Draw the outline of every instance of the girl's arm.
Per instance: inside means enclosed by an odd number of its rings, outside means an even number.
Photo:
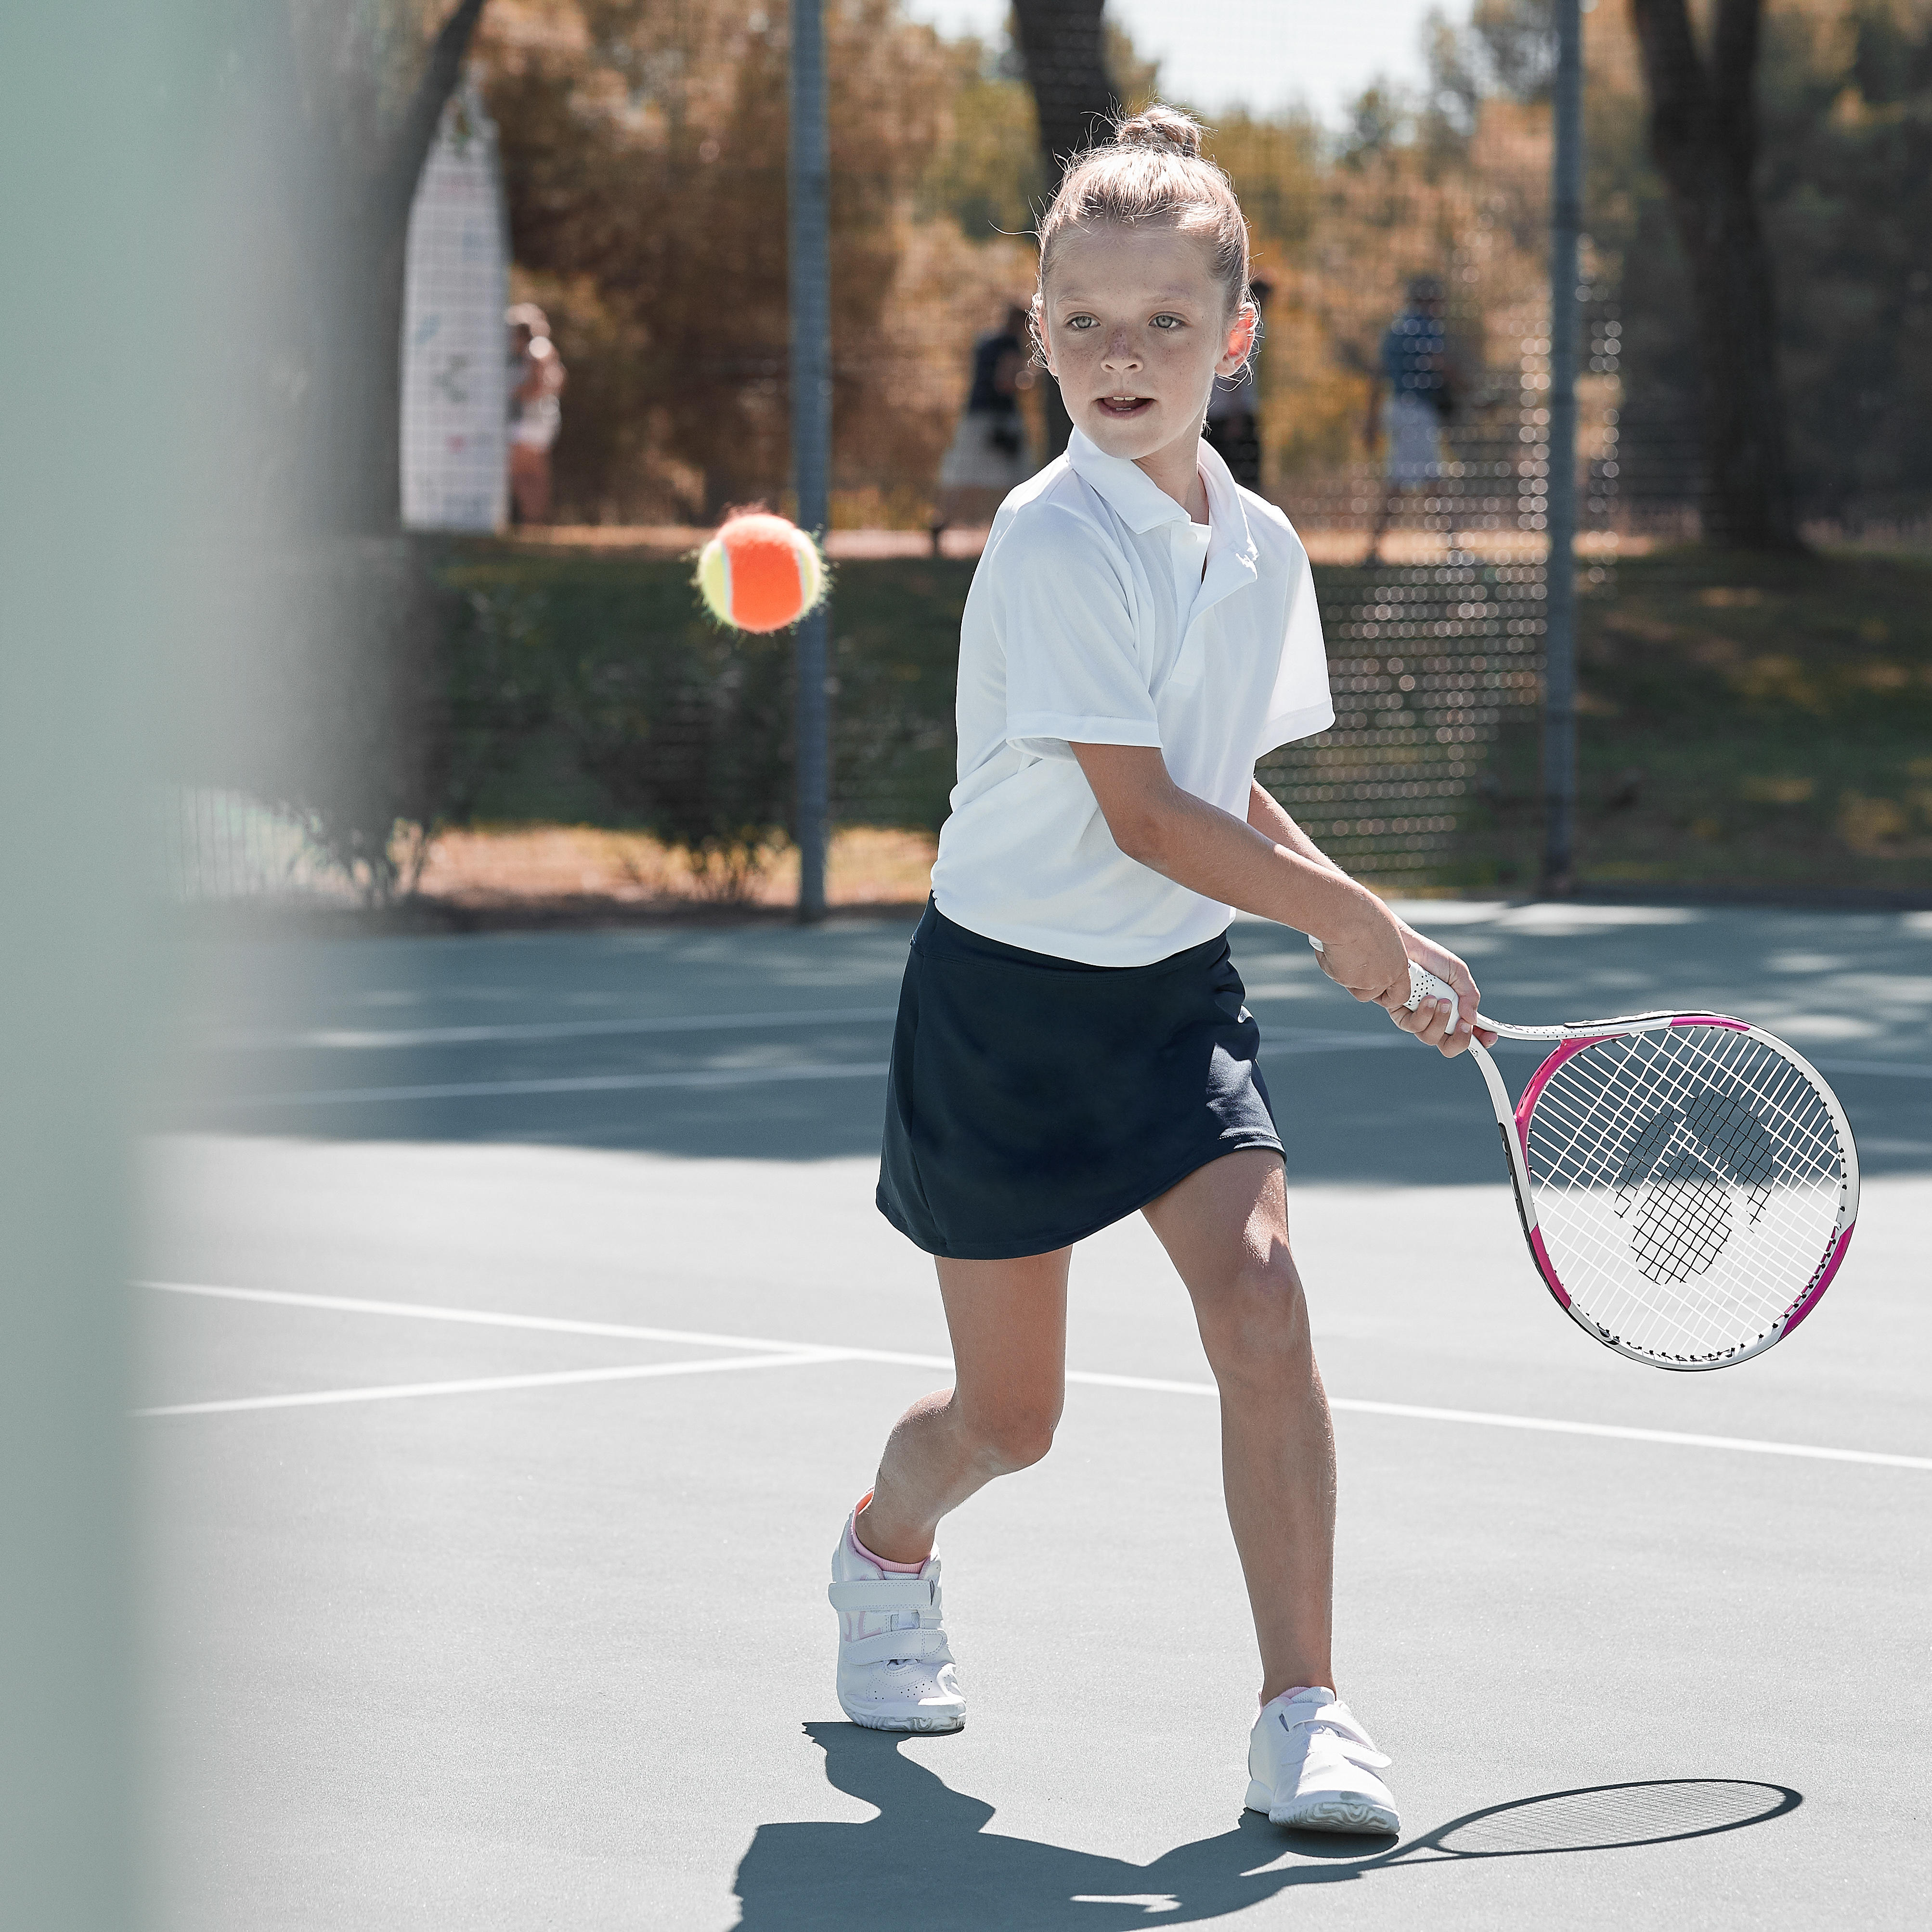
[[[1256,780],[1252,780],[1246,821],[1251,827],[1274,842],[1339,873],[1342,870],[1318,848],[1274,797]]]
[[[1458,956],[1396,917],[1395,922],[1403,935],[1407,957],[1420,964],[1455,988],[1461,1022],[1458,1031],[1466,1034],[1473,1030],[1468,1021],[1479,1011],[1480,993],[1465,962]],[[1252,781],[1246,822],[1256,830],[1274,842],[1340,873],[1340,870],[1258,781]],[[1485,1046],[1493,1046],[1496,1036],[1485,1028],[1480,1036]]]
[[[1324,940],[1323,969],[1359,1000],[1383,1004],[1399,1025],[1452,1053],[1467,1045],[1467,1024],[1450,1035],[1446,1007],[1408,1011],[1409,958],[1415,956],[1455,988],[1461,1014],[1474,1015],[1478,993],[1464,963],[1414,934],[1370,892],[1332,863],[1258,784],[1252,787],[1246,824],[1174,785],[1157,747],[1075,744],[1071,747],[1092,788],[1115,843],[1127,856],[1203,896],[1316,934]]]

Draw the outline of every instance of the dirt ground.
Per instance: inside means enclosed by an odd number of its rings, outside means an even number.
[[[696,552],[714,532],[704,526],[614,526],[521,527],[506,540],[508,548],[538,554],[577,552],[676,559]],[[833,562],[929,556],[930,539],[922,530],[833,530],[825,538],[825,549]],[[1545,541],[1540,534],[1518,530],[1458,532],[1456,540],[1464,549],[1489,561],[1532,562],[1541,558]],[[1398,527],[1385,534],[1381,554],[1390,562],[1412,564],[1441,562],[1448,553],[1450,538],[1443,531]],[[1300,531],[1312,561],[1324,564],[1355,564],[1361,559],[1366,533],[1358,527],[1335,530],[1311,526]],[[1641,534],[1589,531],[1578,535],[1577,554],[1593,558],[1646,554],[1654,548],[1654,539]],[[988,532],[983,528],[949,528],[943,538],[943,554],[950,558],[977,558]]]
[[[730,882],[694,871],[689,856],[642,833],[566,826],[532,826],[446,830],[433,843],[418,889],[425,900],[467,910],[591,899],[641,908],[728,904],[789,906],[796,903],[799,862],[796,848],[770,848],[755,874],[735,890]],[[832,905],[916,904],[926,896],[936,841],[930,834],[854,827],[835,834],[828,856],[827,897]]]

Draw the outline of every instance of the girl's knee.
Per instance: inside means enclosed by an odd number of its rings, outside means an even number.
[[[976,1459],[1003,1474],[1036,1464],[1051,1449],[1059,1418],[1059,1403],[1004,1404],[994,1410],[970,1414],[965,1420]]]
[[[1204,1342],[1217,1376],[1263,1376],[1273,1382],[1312,1358],[1307,1312],[1302,1286],[1292,1261],[1284,1249],[1276,1255],[1245,1260],[1218,1293],[1206,1300],[1199,1311]]]

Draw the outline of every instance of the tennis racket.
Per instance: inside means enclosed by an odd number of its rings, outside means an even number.
[[[1732,1366],[1762,1353],[1792,1331],[1814,1308],[1841,1264],[1856,1223],[1860,1184],[1856,1144],[1840,1102],[1816,1069],[1781,1040],[1738,1018],[1708,1013],[1655,1012],[1557,1026],[1523,1028],[1478,1016],[1478,1025],[1508,1038],[1555,1045],[1514,1106],[1491,1054],[1472,1037],[1469,1050],[1484,1078],[1500,1129],[1523,1233],[1538,1270],[1555,1300],[1586,1334],[1624,1356],[1666,1370],[1694,1372]],[[1441,980],[1412,961],[1409,1007],[1456,996]]]

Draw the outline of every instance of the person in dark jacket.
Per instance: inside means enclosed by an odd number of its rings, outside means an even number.
[[[1379,435],[1384,444],[1383,495],[1364,563],[1379,562],[1379,548],[1401,494],[1438,480],[1444,471],[1442,428],[1454,410],[1456,386],[1444,325],[1444,290],[1439,278],[1423,274],[1408,281],[1406,304],[1384,334],[1370,397],[1364,439],[1372,449]]]
[[[939,495],[930,528],[933,554],[939,554],[943,532],[955,523],[988,524],[1006,494],[1033,473],[1034,466],[1018,400],[1018,391],[1028,385],[1028,310],[1017,304],[1010,304],[1000,327],[979,338],[974,347],[970,388],[966,406],[940,467]]]
[[[1262,434],[1256,363],[1261,343],[1258,332],[1256,344],[1239,376],[1224,382],[1217,380],[1208,404],[1203,434],[1205,440],[1222,455],[1237,484],[1258,492],[1262,486]],[[1250,294],[1258,312],[1264,313],[1274,285],[1258,278],[1250,283]]]

